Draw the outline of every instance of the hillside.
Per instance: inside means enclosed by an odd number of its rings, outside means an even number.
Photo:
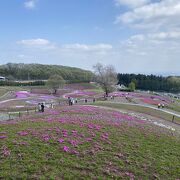
[[[27,64],[19,63],[21,64],[7,63],[9,64],[1,65],[0,66],[0,75],[5,77],[11,80],[44,80],[48,79],[51,75],[57,74],[62,76],[65,80],[74,81],[90,81],[92,76],[92,72],[78,68],[72,67],[63,66],[59,65],[53,65],[33,64]]]
[[[144,119],[144,117],[136,117],[132,114],[85,105],[76,105],[71,107],[67,106],[59,106],[53,109],[48,110],[46,109],[44,114],[39,113],[28,115],[16,120],[0,123],[0,156],[1,160],[0,179],[35,179],[123,179],[127,180],[144,179],[180,179],[180,169],[179,165],[180,155],[180,140],[178,135],[174,131],[153,125]]]

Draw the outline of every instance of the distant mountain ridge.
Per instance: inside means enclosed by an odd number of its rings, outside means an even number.
[[[34,64],[14,63],[6,63],[8,64],[0,65],[0,76],[3,76],[10,80],[46,80],[51,76],[55,74],[61,75],[65,80],[79,82],[77,81],[81,82],[90,81],[93,75],[93,74],[91,71],[85,70],[78,68],[65,66],[59,65],[54,65]]]

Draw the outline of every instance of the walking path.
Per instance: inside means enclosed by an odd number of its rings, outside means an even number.
[[[7,103],[5,102],[16,101],[14,100],[18,101],[23,100],[32,99],[32,97],[28,97],[26,98],[22,98],[18,99],[18,98],[9,99],[1,101],[0,100],[0,104]]]

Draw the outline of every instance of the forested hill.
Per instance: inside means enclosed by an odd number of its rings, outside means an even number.
[[[93,75],[91,71],[84,70],[79,68],[63,66],[59,65],[53,65],[33,64],[22,64],[24,63],[19,64],[7,63],[9,64],[1,65],[0,66],[0,76],[4,76],[10,80],[46,80],[52,75],[60,75],[66,80],[79,82],[77,81],[90,81],[92,76]]]
[[[134,82],[136,86],[136,89],[148,90],[157,91],[177,92],[178,94],[180,91],[180,76],[172,76],[166,77],[151,75],[147,75],[137,74],[139,75],[133,74],[118,74],[118,82],[119,84],[123,84],[127,86],[130,82]]]

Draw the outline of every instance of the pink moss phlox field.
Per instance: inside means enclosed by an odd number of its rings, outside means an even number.
[[[24,131],[21,131],[16,133],[21,136],[25,136],[28,135],[28,132]]]
[[[19,91],[15,93],[16,97],[19,98],[26,98],[30,96],[30,92],[26,91]]]
[[[2,156],[6,157],[10,156],[11,152],[8,148],[7,146],[3,145],[0,150],[1,150],[0,153]]]
[[[63,146],[63,150],[66,152],[70,152],[69,151],[70,148],[67,146]]]
[[[97,92],[89,91],[81,91],[77,90],[71,93],[66,94],[64,97],[66,98],[70,97],[74,98],[86,96],[86,97],[91,96],[93,96],[97,94]]]
[[[46,125],[35,128],[30,127],[16,132],[14,135],[14,139],[12,142],[14,146],[26,146],[31,143],[25,140],[30,139],[34,139],[34,138],[42,143],[47,144],[54,143],[59,146],[59,150],[65,153],[69,153],[78,156],[83,154],[90,153],[94,154],[104,149],[97,143],[100,142],[107,144],[111,144],[111,133],[106,131],[105,127],[113,126],[117,127],[121,126],[121,122],[125,122],[131,126],[138,124],[144,123],[146,122],[130,115],[115,111],[105,110],[101,108],[90,106],[77,105],[72,107],[66,106],[60,106],[59,108],[51,110],[47,110],[43,115],[38,113],[34,116],[30,115],[23,118],[12,121],[11,124],[16,122],[17,124],[21,122],[42,123],[40,122],[47,124],[47,128]],[[1,150],[4,156],[5,157],[10,155],[10,150],[6,147]],[[7,132],[0,132],[0,139],[5,139],[2,141],[6,141]],[[81,146],[86,145],[89,149],[78,151],[77,147]],[[62,126],[70,125],[74,128],[70,129],[63,128]],[[10,124],[10,121],[7,121],[2,124]]]
[[[14,145],[28,145],[28,142],[24,141],[17,142],[19,141],[16,140],[14,140],[12,141]]]
[[[5,132],[0,132],[0,139],[6,139],[7,137],[7,132],[3,131]]]
[[[7,136],[3,135],[2,136],[1,134],[0,139],[4,139],[8,137]]]
[[[162,103],[163,102],[159,100],[155,100],[150,98],[145,98],[141,100],[143,102],[147,104],[157,105]]]
[[[64,139],[60,138],[58,140],[59,143],[63,143],[64,141]]]
[[[122,97],[133,98],[138,99],[145,103],[149,104],[156,105],[159,103],[162,103],[167,104],[171,103],[171,102],[170,98],[165,97],[158,95],[144,94],[146,93],[142,94],[144,93],[127,92],[112,92],[114,93],[110,93],[109,96]]]
[[[118,177],[131,180],[140,178],[138,175],[149,173],[151,177],[153,171],[147,172],[145,168],[152,164],[151,169],[158,162],[153,159],[160,157],[156,153],[156,145],[160,148],[167,144],[173,144],[161,142],[160,136],[165,136],[161,132],[148,121],[133,113],[127,113],[89,105],[83,105],[63,106],[59,105],[52,109],[46,109],[44,113],[38,113],[23,116],[14,120],[0,122],[1,127],[0,132],[0,161],[4,163],[4,168],[8,162],[15,162],[13,166],[18,173],[30,172],[28,175],[32,180],[35,176],[35,179],[43,179],[46,170],[48,175],[44,179],[50,179],[51,173],[58,173],[52,179],[58,178],[59,172],[68,174],[71,170],[75,175],[85,176],[92,172],[91,180],[98,174],[102,174],[103,178],[98,179],[118,179]],[[164,148],[168,158],[171,153]],[[170,158],[174,160],[178,152],[175,151],[174,156]],[[159,140],[160,144],[155,144]],[[152,146],[152,150],[148,148]],[[166,164],[170,164],[168,160]],[[88,174],[80,174],[85,172]],[[148,162],[145,161],[147,157]]]

